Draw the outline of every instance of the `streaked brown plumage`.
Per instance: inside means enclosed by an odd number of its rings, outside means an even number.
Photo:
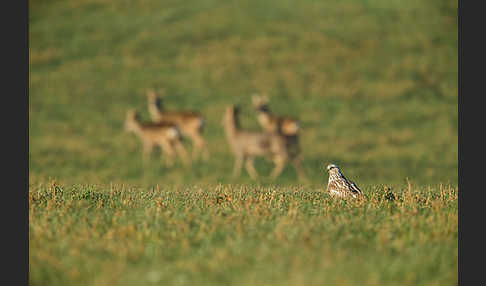
[[[327,171],[329,172],[328,186],[327,189],[331,196],[342,197],[340,198],[351,197],[356,198],[365,196],[355,183],[345,177],[337,165],[333,164],[329,164],[327,167]]]

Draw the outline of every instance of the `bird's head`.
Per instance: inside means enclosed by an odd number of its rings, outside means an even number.
[[[334,164],[329,164],[328,166],[327,164],[326,170],[331,174],[339,173],[341,172],[338,166]]]

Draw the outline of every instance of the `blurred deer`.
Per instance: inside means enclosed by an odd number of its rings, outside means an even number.
[[[268,102],[269,102],[267,95],[263,96],[253,95],[252,98],[252,102],[257,112],[257,119],[260,125],[264,130],[268,132],[272,132],[282,134],[288,136],[292,136],[297,135],[299,129],[299,125],[298,121],[292,118],[284,116],[277,116],[273,114],[270,110]]]
[[[190,161],[187,153],[181,141],[181,134],[176,125],[168,122],[151,123],[141,123],[139,117],[139,116],[135,110],[129,110],[126,115],[125,124],[125,130],[128,132],[132,132],[140,138],[143,144],[143,156],[144,160],[147,160],[152,151],[155,146],[159,146],[166,156],[165,157],[165,162],[167,166],[172,166],[174,163],[174,157],[178,154],[181,158],[185,166],[190,165]]]
[[[239,108],[233,105],[229,105],[225,110],[223,121],[226,137],[232,152],[235,157],[235,162],[233,172],[233,177],[239,176],[244,162],[247,171],[252,178],[256,179],[258,175],[254,167],[254,161],[255,157],[268,157],[274,162],[275,166],[271,174],[273,179],[279,176],[288,161],[289,157],[286,141],[284,137],[276,133],[262,132],[254,132],[242,129],[239,123]]]
[[[148,104],[148,110],[153,122],[161,122],[161,121],[173,123],[178,127],[184,137],[188,138],[192,141],[193,147],[192,156],[193,160],[197,159],[201,154],[204,160],[207,161],[209,157],[209,153],[206,142],[202,136],[202,133],[204,125],[204,119],[202,115],[193,111],[168,111],[163,108],[161,97],[156,94],[154,90],[150,90],[147,92]]]
[[[270,111],[269,104],[269,99],[265,94],[264,96],[252,95],[252,101],[253,105],[257,112],[257,120],[263,130],[284,136],[289,156],[289,160],[291,160],[295,166],[300,178],[307,180],[301,166],[301,158],[299,142],[299,129],[300,131],[299,123],[296,119],[285,116],[276,116]]]

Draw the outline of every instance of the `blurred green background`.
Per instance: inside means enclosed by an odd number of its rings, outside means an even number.
[[[29,1],[29,179],[32,184],[51,178],[73,183],[184,184],[227,182],[232,183],[252,183],[245,170],[239,179],[232,179],[230,173],[234,162],[220,123],[224,107],[232,102],[242,106],[242,126],[260,131],[251,102],[251,93],[268,93],[273,113],[299,118],[303,129],[300,139],[304,157],[303,166],[312,184],[327,184],[327,176],[321,168],[331,162],[340,165],[346,175],[363,187],[380,184],[404,184],[408,179],[421,185],[444,183],[457,184],[458,130],[458,56],[457,1],[445,0],[417,1],[378,0],[310,1],[267,0],[231,1],[204,0],[196,1],[114,1],[101,0]],[[141,143],[135,135],[126,133],[123,128],[126,110],[136,107],[144,120],[149,120],[144,92],[149,88],[166,91],[166,109],[200,111],[208,122],[204,133],[212,156],[207,163],[197,161],[189,170],[180,164],[168,169],[156,153],[147,165],[142,162]],[[295,170],[288,165],[275,184],[293,184],[298,182]],[[273,166],[270,162],[260,159],[256,165],[264,184]]]

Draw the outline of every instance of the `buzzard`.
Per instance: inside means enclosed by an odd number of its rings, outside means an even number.
[[[329,176],[328,185],[327,189],[331,196],[341,197],[342,198],[350,196],[354,198],[363,197],[363,192],[359,189],[355,183],[345,178],[343,174],[337,165],[333,164],[329,164],[327,167],[327,171],[329,172]]]

